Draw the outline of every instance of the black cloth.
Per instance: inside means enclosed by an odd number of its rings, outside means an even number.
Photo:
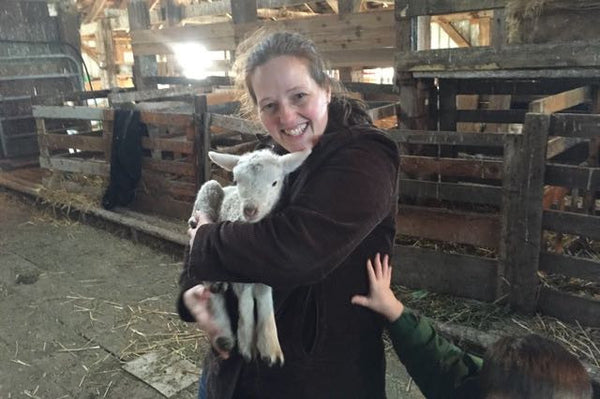
[[[117,110],[114,111],[113,133],[111,155],[110,182],[102,200],[103,207],[108,210],[112,209],[116,206],[126,206],[132,202],[135,197],[135,189],[141,177],[142,154],[141,137],[147,135],[147,129],[145,124],[140,121],[140,115],[139,111],[131,110]]]
[[[392,253],[395,227],[399,157],[395,143],[371,125],[361,125],[325,132],[309,157],[300,168],[288,176],[280,202],[272,212],[258,223],[226,222],[203,225],[197,231],[191,254],[180,277],[181,292],[203,281],[262,282],[273,287],[275,314],[280,342],[285,358],[284,367],[268,366],[259,360],[246,364],[236,352],[227,360],[220,360],[212,351],[205,359],[208,398],[275,398],[298,399],[340,398],[385,399],[385,361],[382,338],[383,319],[374,312],[351,304],[351,295],[369,292],[365,262],[377,252]],[[184,320],[193,321],[179,296],[178,311]]]

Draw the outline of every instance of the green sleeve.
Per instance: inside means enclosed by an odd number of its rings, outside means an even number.
[[[453,398],[465,395],[466,391],[477,389],[477,382],[483,359],[467,353],[439,335],[428,320],[409,311],[405,310],[402,316],[388,326],[394,349],[410,375],[423,393],[428,398]]]

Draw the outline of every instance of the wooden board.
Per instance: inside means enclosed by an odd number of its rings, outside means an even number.
[[[547,315],[571,322],[577,322],[592,327],[600,327],[600,301],[587,297],[578,296],[547,287],[541,287],[538,305],[538,309],[543,313]]]
[[[431,208],[403,205],[399,205],[398,212],[396,218],[397,233],[401,234],[454,243],[460,243],[496,249],[499,245],[500,229],[499,214],[487,214],[460,212],[437,208]]]
[[[507,0],[424,0],[420,1],[402,0],[396,0],[397,17],[412,17],[430,15],[450,14],[455,13],[503,8],[507,5]]]
[[[540,269],[548,273],[554,273],[596,282],[600,284],[600,262],[594,260],[560,254],[546,252],[542,252],[540,255]]]
[[[582,188],[591,191],[600,189],[600,168],[596,167],[595,168],[556,164],[552,163],[547,163],[544,181],[546,184],[574,188]]]
[[[497,272],[497,260],[465,255],[451,254],[429,249],[395,245],[392,262],[394,269],[393,282],[412,288],[431,290],[437,292],[488,301],[495,300],[495,280]]]
[[[553,114],[551,118],[550,129],[550,135],[553,136],[573,137],[586,138],[595,138],[600,137],[600,115],[596,114],[566,114]]]
[[[552,210],[544,210],[542,227],[545,229],[569,234],[580,235],[596,240],[600,239],[600,216],[594,216],[568,212],[564,212]]]
[[[442,201],[449,201],[465,203],[476,204],[499,206],[501,204],[502,188],[498,187],[467,183],[444,183],[404,179],[400,179],[399,184],[399,188],[400,198],[404,197],[426,199],[432,199]]]
[[[505,141],[505,137],[511,135],[511,133],[504,133],[500,134],[496,133],[472,133],[445,131],[430,131],[403,129],[389,129],[386,132],[392,139],[400,143],[415,144],[430,144],[453,145],[476,146],[485,146],[502,147]]]
[[[469,177],[485,179],[502,179],[502,161],[490,160],[443,158],[407,155],[402,155],[400,161],[400,167],[402,171],[414,176],[423,176],[437,174],[444,176],[465,177]]]

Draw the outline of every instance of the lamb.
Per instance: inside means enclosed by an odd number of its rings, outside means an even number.
[[[298,168],[310,154],[310,150],[292,153],[280,156],[269,150],[259,150],[241,156],[209,152],[210,159],[223,168],[233,172],[235,186],[222,187],[216,180],[209,180],[201,186],[195,201],[192,216],[189,221],[190,226],[195,227],[195,211],[201,211],[214,221],[244,221],[254,223],[265,217],[273,208],[279,200],[285,176]],[[284,357],[280,346],[275,322],[271,287],[261,284],[230,283],[238,299],[239,318],[237,333],[238,350],[245,360],[250,361],[257,352],[271,366],[277,363],[283,365]],[[235,344],[235,338],[232,332],[230,320],[226,310],[224,292],[227,288],[227,283],[209,283],[212,292],[210,304],[220,335],[214,338],[213,345],[224,351],[230,351]],[[257,317],[255,326],[254,314],[255,300]]]

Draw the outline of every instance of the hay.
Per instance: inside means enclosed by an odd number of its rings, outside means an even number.
[[[402,286],[394,285],[393,290],[406,306],[419,311],[423,315],[441,322],[453,323],[475,328],[482,331],[495,331],[502,335],[522,335],[530,333],[535,333],[556,340],[580,359],[600,368],[600,328],[582,327],[579,323],[573,324],[566,323],[554,318],[537,314],[531,317],[513,313],[507,306],[493,303],[487,303],[445,295],[432,293],[425,290],[410,290]]]
[[[103,192],[108,185],[108,180],[100,176],[89,176],[72,173],[54,171],[52,177],[44,186],[40,192],[42,198],[42,203],[64,212],[68,215],[73,208],[81,209],[86,211],[93,207],[99,206]]]

